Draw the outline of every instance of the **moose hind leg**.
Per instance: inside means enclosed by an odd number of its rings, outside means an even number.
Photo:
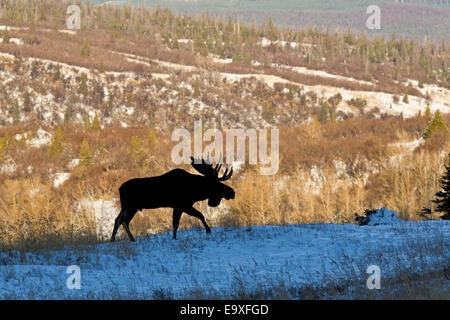
[[[132,235],[129,229],[129,224],[138,210],[139,209],[128,209],[124,214],[124,219],[122,220],[122,224],[128,236],[130,241],[134,242],[135,240]]]
[[[173,213],[173,239],[176,239],[177,231],[179,224],[180,219],[183,211],[177,208],[174,208]]]
[[[118,216],[116,217],[114,227],[110,241],[113,242],[115,241],[115,239],[118,229],[122,223],[123,222],[123,218],[125,211],[126,210],[122,209],[121,210]]]
[[[193,207],[192,207],[185,210],[183,211],[185,212],[189,215],[197,218],[201,220],[201,221],[204,226],[207,233],[211,233],[211,229],[210,228],[206,222],[204,217],[202,213],[197,210]]]

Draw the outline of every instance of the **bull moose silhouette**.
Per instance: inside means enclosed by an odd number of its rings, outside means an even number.
[[[131,242],[135,241],[129,229],[129,224],[137,212],[143,209],[152,209],[164,207],[173,208],[173,239],[176,239],[177,230],[182,213],[184,212],[191,216],[198,218],[203,224],[207,233],[211,233],[211,229],[206,222],[203,214],[193,207],[194,203],[208,199],[208,205],[211,207],[217,207],[223,198],[228,199],[234,199],[235,193],[233,189],[221,182],[230,179],[233,173],[233,168],[230,170],[226,169],[222,177],[218,177],[222,164],[218,163],[214,168],[208,157],[207,162],[203,159],[197,160],[191,157],[193,168],[202,175],[192,174],[182,169],[174,169],[160,176],[131,179],[122,184],[119,189],[121,206],[121,210],[115,221],[113,232],[111,238],[111,242],[114,242],[118,229],[122,224]]]

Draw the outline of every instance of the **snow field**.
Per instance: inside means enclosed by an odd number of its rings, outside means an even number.
[[[208,235],[201,229],[180,230],[178,240],[171,240],[171,233],[160,234],[144,238],[138,238],[136,243],[125,241],[85,246],[69,247],[64,250],[27,253],[14,251],[0,253],[0,299],[138,299],[202,297],[229,297],[251,292],[283,287],[299,289],[295,298],[301,298],[301,288],[337,286],[354,280],[361,289],[365,289],[368,265],[379,265],[383,279],[407,272],[422,272],[446,268],[450,260],[449,244],[450,224],[446,221],[406,222],[399,221],[390,225],[368,226],[324,224],[243,227],[239,228],[213,228],[213,233]],[[71,290],[66,287],[67,277],[66,270],[68,265],[78,265],[81,271],[81,290]]]

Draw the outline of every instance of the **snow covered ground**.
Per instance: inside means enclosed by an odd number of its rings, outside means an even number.
[[[367,269],[371,264],[379,266],[381,273],[381,291],[385,280],[407,272],[419,273],[448,268],[450,257],[449,247],[450,223],[446,221],[407,222],[392,220],[390,225],[366,226],[351,225],[317,224],[231,228],[213,228],[212,234],[208,235],[203,230],[193,229],[179,231],[179,240],[172,240],[170,232],[145,238],[138,238],[136,243],[126,241],[68,248],[58,251],[47,251],[35,253],[7,252],[0,253],[0,299],[73,299],[163,298],[220,297],[238,296],[242,293],[281,287],[296,288],[295,298],[302,298],[302,288],[338,286],[352,281],[366,291]],[[72,274],[66,272],[69,265],[78,265],[81,273],[81,289],[68,289],[65,282]],[[437,282],[450,287],[448,278],[444,277]]]

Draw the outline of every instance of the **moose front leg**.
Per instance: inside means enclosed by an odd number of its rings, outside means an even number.
[[[183,211],[185,212],[189,215],[197,218],[200,219],[203,224],[205,228],[207,233],[211,233],[211,229],[210,228],[206,222],[204,217],[202,213],[197,210],[193,207],[188,208]]]
[[[183,212],[181,209],[175,208],[174,207],[173,214],[173,239],[176,239],[177,230],[178,228],[180,219]]]

